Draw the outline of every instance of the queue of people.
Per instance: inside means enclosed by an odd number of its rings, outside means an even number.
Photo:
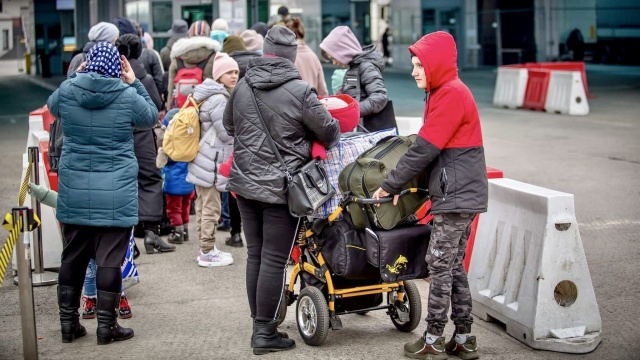
[[[121,327],[116,320],[123,296],[120,269],[133,226],[142,225],[145,233],[144,244],[147,254],[172,252],[187,240],[198,241],[197,265],[206,268],[234,265],[233,256],[219,247],[217,232],[231,230],[224,246],[243,247],[243,235],[247,250],[246,289],[253,330],[250,343],[256,355],[295,348],[295,341],[278,329],[277,313],[283,294],[287,265],[300,221],[288,212],[284,171],[298,169],[312,158],[312,146],[334,147],[340,139],[340,125],[319,98],[330,95],[319,59],[304,41],[305,31],[302,22],[281,8],[269,24],[259,23],[239,34],[230,34],[225,19],[195,21],[190,25],[182,19],[174,20],[170,39],[158,54],[152,47],[153,39],[125,18],[92,26],[87,45],[73,60],[68,79],[52,94],[47,103],[52,114],[61,122],[65,137],[59,169],[58,219],[62,225],[64,243],[58,293],[62,340],[68,343],[87,334],[78,312],[84,283],[85,303],[96,309],[98,345],[133,338],[133,330]],[[472,94],[457,76],[455,41],[449,34],[439,32],[426,35],[410,48],[416,85],[429,94],[418,139],[373,197],[397,195],[404,184],[421,173],[429,179],[435,219],[428,258],[431,281],[426,332],[419,340],[405,344],[405,356],[419,359],[445,359],[448,352],[471,360],[478,357],[476,339],[471,334],[471,300],[462,260],[474,215],[486,211],[487,187],[479,117]],[[359,102],[360,117],[377,114],[387,105],[388,97],[383,78],[384,57],[373,45],[362,46],[348,27],[338,26],[322,41],[319,48],[335,65],[347,71],[337,89]],[[164,153],[154,128],[169,129],[186,101],[194,100],[199,110],[200,148],[192,161],[175,161]],[[443,332],[450,303],[453,308],[454,336],[446,344]],[[159,234],[161,217],[168,216],[172,229],[166,243]],[[456,184],[450,191],[440,189],[441,173],[448,173]],[[196,233],[189,236],[189,216],[195,196]],[[85,282],[85,275],[95,278],[96,292]],[[456,174],[456,163],[468,172]],[[191,84],[192,92],[186,92],[184,83]],[[270,136],[276,148],[269,147]]]

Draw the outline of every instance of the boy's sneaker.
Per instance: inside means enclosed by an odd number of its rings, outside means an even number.
[[[96,297],[90,297],[84,296],[82,297],[83,303],[83,307],[82,318],[85,319],[91,319],[95,318],[96,314],[95,311],[96,301]]]
[[[407,342],[404,346],[404,350],[405,356],[413,359],[432,360],[444,360],[448,359],[445,347],[445,337],[440,337],[434,344],[427,344],[425,340],[426,335],[421,337],[417,340],[412,342]]]
[[[223,255],[222,252],[214,248],[210,252],[206,253],[200,252],[198,258],[198,265],[202,267],[214,267],[232,265],[233,261],[232,257]]]
[[[464,344],[458,344],[455,340],[455,334],[446,345],[446,350],[447,354],[454,355],[458,357],[463,360],[479,359],[479,354],[477,348],[476,336],[469,336]]]
[[[124,292],[121,296],[118,313],[119,311],[119,318],[122,319],[127,319],[132,317],[132,312],[125,295],[124,296]]]

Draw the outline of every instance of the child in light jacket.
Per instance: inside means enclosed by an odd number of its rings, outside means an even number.
[[[237,62],[225,53],[217,53],[212,70],[212,78],[208,78],[195,88],[194,99],[198,102],[202,102],[200,108],[201,138],[199,151],[196,157],[188,166],[187,181],[195,185],[197,195],[196,202],[196,212],[197,226],[200,243],[200,250],[197,260],[200,267],[213,267],[231,265],[233,261],[231,254],[220,250],[216,247],[215,234],[219,219],[221,215],[221,202],[220,191],[224,191],[226,184],[218,173],[219,165],[228,159],[231,154],[233,146],[233,138],[228,135],[222,124],[222,116],[229,97],[238,80],[239,70]]]

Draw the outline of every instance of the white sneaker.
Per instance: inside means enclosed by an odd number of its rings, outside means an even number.
[[[228,252],[224,252],[224,251],[218,249],[217,246],[214,245],[214,249],[212,250],[220,252],[223,256],[230,257],[234,256],[232,254]]]
[[[233,258],[229,256],[225,256],[218,250],[214,248],[214,249],[207,253],[200,252],[200,253],[197,259],[198,261],[198,265],[202,267],[210,267],[227,266],[233,264]]]

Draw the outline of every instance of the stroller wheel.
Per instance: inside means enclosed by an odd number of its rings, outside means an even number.
[[[322,292],[317,288],[309,286],[303,289],[299,294],[297,302],[296,316],[299,333],[306,344],[312,346],[317,346],[322,344],[326,338],[329,328],[329,312],[326,300]]]
[[[397,329],[403,332],[411,332],[420,324],[422,308],[421,300],[418,288],[413,281],[404,281],[405,293],[404,302],[400,303],[397,299],[397,293],[393,292],[388,293],[388,302],[391,306],[391,311],[389,312],[391,320]]]

